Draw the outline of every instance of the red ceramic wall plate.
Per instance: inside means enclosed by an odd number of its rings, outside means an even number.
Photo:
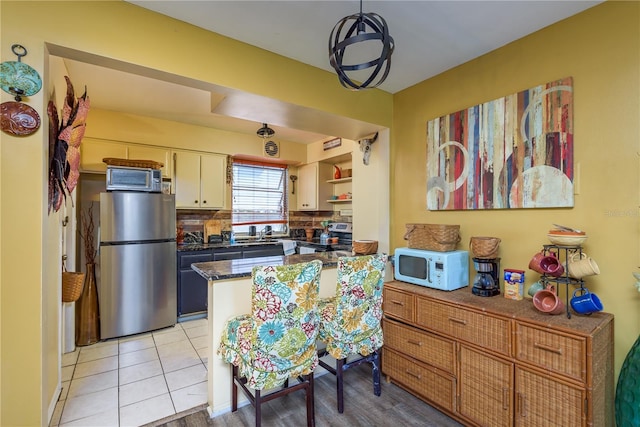
[[[11,101],[0,104],[0,127],[3,132],[14,135],[21,136],[29,135],[37,131],[40,126],[40,117],[36,110],[26,104]]]

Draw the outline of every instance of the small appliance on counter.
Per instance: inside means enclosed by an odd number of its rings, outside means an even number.
[[[147,192],[160,193],[162,190],[162,178],[160,169],[133,167],[118,166],[108,165],[106,173],[106,191],[126,191]]]
[[[478,296],[489,297],[501,294],[500,293],[499,277],[500,271],[500,258],[494,258],[490,259],[482,258],[473,258],[474,267],[477,272],[473,282],[472,293]]]
[[[459,250],[444,252],[422,250],[404,247],[395,249],[394,258],[394,279],[436,289],[450,291],[468,286],[469,255],[468,251]]]
[[[222,235],[220,235],[212,234],[207,237],[207,243],[212,244],[219,244],[223,242],[223,240]]]

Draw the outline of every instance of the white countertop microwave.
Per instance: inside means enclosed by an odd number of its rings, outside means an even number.
[[[404,247],[396,249],[394,253],[394,279],[401,281],[432,288],[449,291],[469,286],[469,255],[468,251],[459,250],[446,252],[429,251]]]

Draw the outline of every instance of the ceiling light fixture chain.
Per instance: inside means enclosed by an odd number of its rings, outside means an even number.
[[[391,64],[391,58],[394,48],[394,41],[389,32],[386,20],[376,13],[362,13],[362,0],[360,0],[360,12],[346,17],[341,20],[334,26],[329,39],[329,62],[336,72],[343,87],[350,89],[357,90],[376,87],[383,83],[389,73]],[[344,64],[346,48],[362,42],[376,41],[380,41],[382,48],[378,57],[372,60],[356,64]],[[371,67],[375,67],[369,76],[360,84],[356,83],[347,73],[364,70]]]

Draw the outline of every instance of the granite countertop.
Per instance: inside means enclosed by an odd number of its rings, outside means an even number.
[[[272,239],[273,240],[251,241],[240,241],[233,244],[228,242],[216,243],[195,243],[177,244],[177,252],[190,251],[199,251],[204,250],[224,248],[245,247],[249,246],[270,245],[276,245],[281,243],[277,241]]]
[[[192,251],[198,251],[214,249],[227,248],[242,247],[264,245],[274,245],[281,244],[280,240],[288,240],[295,241],[300,246],[310,246],[314,247],[319,245],[320,238],[315,238],[311,241],[305,239],[287,238],[276,239],[258,241],[252,240],[237,241],[236,243],[232,244],[228,242],[216,243],[205,243],[201,242],[195,243],[185,243],[177,245],[177,252]],[[342,250],[351,251],[351,245],[339,244],[327,244],[322,246],[330,247],[334,250]]]
[[[318,259],[323,262],[323,268],[331,268],[337,266],[338,257],[335,252],[315,252],[317,253],[282,256],[278,256],[242,259],[215,261],[191,264],[192,269],[199,273],[203,277],[208,280],[221,280],[237,278],[250,277],[253,267],[259,265],[289,265],[298,263],[307,262]]]

